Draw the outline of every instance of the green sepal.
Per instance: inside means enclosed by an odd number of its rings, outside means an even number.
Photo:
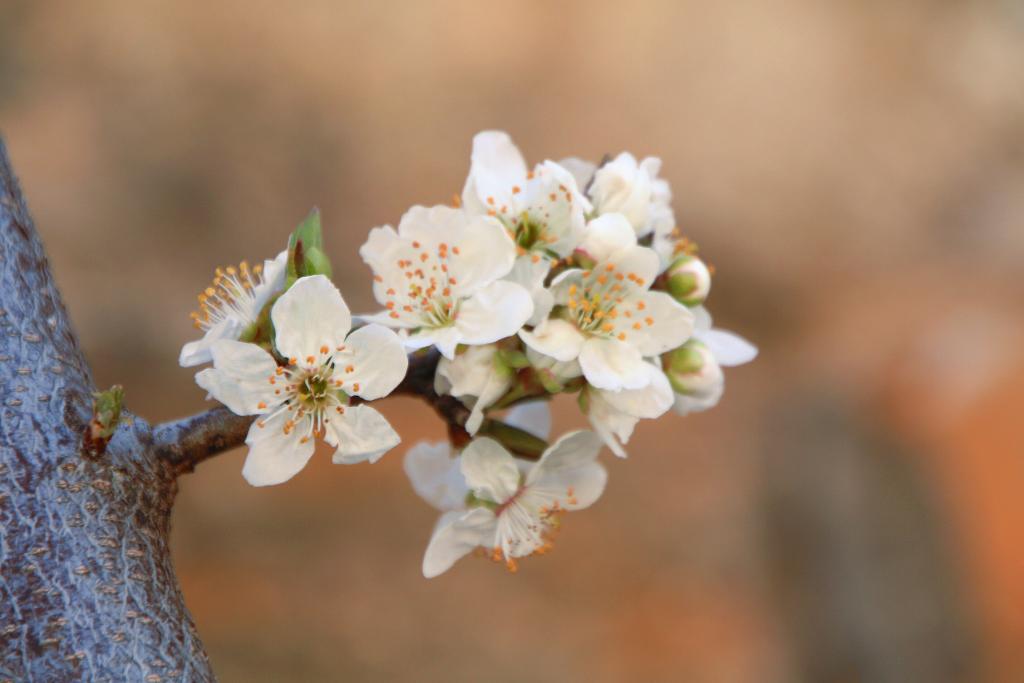
[[[515,349],[499,349],[497,353],[497,359],[506,367],[514,369],[522,369],[530,366],[530,362],[525,353]]]
[[[561,393],[565,390],[565,386],[555,375],[550,369],[535,369],[536,378],[547,392],[553,394]]]
[[[320,274],[330,277],[332,273],[331,264],[323,249],[323,240],[320,211],[315,207],[304,220],[297,227],[289,239],[287,264],[286,269],[286,290],[298,279],[302,277]]]
[[[494,511],[498,509],[498,504],[494,502],[477,497],[472,491],[471,491],[466,494],[465,503],[466,508],[482,507]]]

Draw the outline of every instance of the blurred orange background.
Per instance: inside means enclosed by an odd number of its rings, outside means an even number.
[[[371,308],[369,274],[356,253],[371,226],[396,222],[408,205],[446,202],[462,188],[473,133],[491,127],[509,131],[531,162],[628,150],[662,157],[679,223],[718,271],[709,304],[718,324],[752,339],[763,351],[755,364],[729,371],[724,402],[712,413],[640,424],[628,461],[605,458],[612,475],[607,493],[591,511],[571,515],[554,554],[524,562],[515,577],[483,560],[465,560],[438,580],[423,580],[419,564],[436,516],[409,488],[400,464],[407,445],[444,434],[428,406],[397,398],[382,407],[406,442],[375,466],[332,467],[325,451],[288,485],[257,491],[241,479],[242,450],[220,456],[183,479],[174,519],[174,554],[186,600],[223,681],[1024,681],[1024,283],[1024,9],[1010,0],[854,2],[777,1],[596,3],[314,2],[127,3],[109,0],[86,3],[7,2],[0,6],[0,125],[99,385],[125,384],[130,408],[155,422],[204,409],[204,395],[175,363],[180,345],[194,335],[187,314],[217,265],[272,256],[313,204],[321,207],[337,282],[355,311]],[[556,404],[557,429],[583,425],[572,401]]]

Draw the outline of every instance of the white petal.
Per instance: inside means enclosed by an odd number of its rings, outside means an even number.
[[[389,328],[398,329],[413,329],[418,328],[423,325],[423,321],[418,314],[410,314],[404,311],[398,311],[398,318],[392,316],[392,311],[385,310],[377,313],[365,314],[360,314],[355,317],[360,321],[366,323],[375,323]]]
[[[455,325],[461,336],[461,342],[468,344],[488,344],[516,334],[532,314],[533,306],[530,294],[521,286],[505,280],[492,283],[461,303],[456,316]]]
[[[561,258],[569,255],[580,243],[586,228],[586,214],[593,209],[578,187],[572,174],[566,169],[551,161],[546,161],[535,168],[533,181],[528,182],[524,193],[519,196],[519,203],[511,208],[520,213],[502,214],[506,219],[519,217],[522,211],[528,213],[532,221],[544,226],[545,237],[542,244],[536,244],[534,248],[542,248],[555,253]]]
[[[662,370],[650,363],[645,363],[651,383],[641,389],[625,390],[616,392],[600,391],[601,396],[615,409],[628,415],[639,418],[652,419],[659,417],[672,408],[674,401],[674,393],[668,379]]]
[[[255,313],[257,316],[272,296],[282,291],[286,283],[288,250],[283,250],[272,260],[265,260],[262,276],[262,284],[254,288],[253,292]]]
[[[440,328],[422,328],[415,332],[399,337],[407,350],[416,350],[434,345],[446,359],[454,359],[458,344],[462,342],[462,334],[455,326],[451,325]]]
[[[675,398],[674,411],[680,415],[685,415],[696,412],[702,412],[714,407],[719,403],[724,391],[724,377],[723,380],[716,383],[705,391],[695,395],[688,395],[676,394]]]
[[[463,507],[469,489],[461,472],[459,458],[452,458],[451,447],[448,442],[419,442],[408,451],[404,460],[404,469],[415,491],[429,504],[442,511],[459,509]]]
[[[527,345],[526,352],[527,358],[532,366],[539,370],[547,370],[557,379],[563,383],[582,376],[582,372],[578,360],[574,360],[562,362],[543,354],[528,346]]]
[[[514,406],[505,416],[502,421],[507,424],[532,434],[543,440],[547,440],[550,435],[552,422],[550,408],[547,401],[535,401]]]
[[[519,472],[514,459],[500,444],[489,438],[477,438],[466,447],[461,456],[461,470],[469,486],[477,496],[495,503],[503,503],[514,495],[519,486]]]
[[[387,225],[371,229],[366,242],[359,248],[359,253],[364,262],[368,264],[375,274],[373,288],[375,299],[382,305],[388,301],[387,290],[393,288],[398,289],[404,285],[403,269],[397,267],[397,260],[408,256],[409,245],[391,226]]]
[[[463,192],[463,202],[468,209],[483,212],[487,210],[489,197],[494,197],[494,204],[500,204],[511,192],[513,186],[523,184],[527,174],[527,164],[507,133],[499,131],[484,131],[474,136],[470,170]]]
[[[584,345],[585,338],[575,325],[567,321],[551,317],[532,331],[523,330],[519,332],[520,338],[531,348],[538,352],[561,362],[568,362],[578,358]]]
[[[449,388],[447,393],[457,397],[468,396],[480,396],[487,385],[489,376],[495,373],[494,360],[498,350],[495,345],[481,345],[468,348],[451,360],[443,358],[439,362],[437,368],[437,375],[445,379]]]
[[[505,394],[511,383],[511,374],[505,366],[495,365],[497,347],[493,345],[471,346],[451,360],[444,358],[439,361],[435,381],[435,389],[440,393],[448,393],[457,397],[476,397],[472,404],[472,412],[466,422],[465,428],[471,435],[477,432],[484,417],[484,410]]]
[[[719,365],[729,367],[745,364],[755,359],[758,354],[757,348],[742,337],[721,329],[711,329],[694,335],[710,349]]]
[[[544,282],[551,269],[551,261],[534,254],[527,254],[517,258],[512,270],[505,278],[522,286],[530,293],[533,303],[533,312],[526,324],[533,326],[540,324],[548,315],[553,307],[554,301],[552,295],[544,286]]]
[[[637,246],[636,234],[629,222],[623,215],[616,213],[610,213],[598,217],[590,221],[587,225],[585,236],[579,248],[585,252],[596,261],[601,262],[608,261],[618,253]]]
[[[365,405],[346,407],[344,414],[334,414],[326,425],[325,440],[337,449],[332,459],[335,464],[352,464],[367,461],[374,463],[385,453],[399,444],[401,439],[385,418],[375,409]]]
[[[638,234],[645,234],[648,227],[648,217],[653,191],[652,180],[648,172],[648,166],[641,166],[631,154],[625,152],[597,170],[591,190],[595,205],[600,213],[618,212],[624,214]]]
[[[594,163],[575,157],[569,157],[559,161],[558,164],[570,172],[574,178],[581,193],[587,186],[593,177],[597,167]]]
[[[621,250],[609,259],[621,272],[635,275],[642,282],[645,289],[652,285],[660,270],[660,260],[655,250],[642,246],[634,246]]]
[[[485,508],[478,507],[465,512],[449,512],[442,516],[429,543],[423,561],[422,570],[425,578],[433,578],[445,572],[453,566],[455,562],[476,548],[482,546],[491,547],[494,543],[495,531],[497,523],[495,515]]]
[[[408,357],[401,341],[394,332],[379,325],[371,324],[354,331],[346,338],[343,351],[334,353],[335,377],[345,380],[344,390],[351,395],[355,395],[367,400],[374,400],[390,394],[404,378],[408,367]],[[346,367],[353,367],[352,373],[347,372]]]
[[[579,356],[580,365],[589,384],[597,388],[615,391],[623,389],[637,389],[647,385],[651,380],[639,351],[634,346],[616,339],[590,338],[584,343]]]
[[[690,308],[691,312],[694,316],[694,328],[695,332],[703,332],[711,329],[713,324],[711,315],[705,306],[700,305]]]
[[[652,321],[649,326],[645,322],[639,330],[632,330],[629,334],[629,341],[637,347],[642,355],[646,357],[656,356],[680,346],[688,340],[694,331],[694,317],[690,310],[678,302],[667,293],[659,291],[647,291],[637,296],[634,301],[643,302],[644,310],[637,316]]]
[[[472,216],[464,212],[458,212],[459,230],[450,230],[447,238],[439,236],[435,238],[445,242],[449,247],[448,267],[452,291],[456,297],[465,297],[508,275],[514,264],[516,257],[515,246],[507,230],[496,219],[485,216]]]
[[[225,339],[237,340],[243,330],[243,326],[241,322],[235,319],[227,318],[207,330],[202,338],[185,344],[182,349],[179,358],[179,366],[184,367],[191,367],[212,362],[212,347],[215,342]]]
[[[557,500],[562,507],[570,510],[586,508],[595,502],[603,492],[607,481],[607,472],[596,460],[602,446],[602,439],[592,432],[580,430],[563,436],[544,453],[527,477],[526,484],[531,495],[547,497],[551,500]]]
[[[294,358],[301,364],[305,364],[308,356],[318,357],[323,346],[333,350],[343,342],[351,327],[351,314],[338,289],[323,274],[300,278],[275,303],[270,314],[275,327],[276,347],[286,358]]]
[[[623,458],[628,456],[622,445],[628,442],[639,419],[616,409],[605,400],[612,392],[592,390],[588,390],[588,418],[594,429],[616,456]]]
[[[214,368],[207,368],[196,375],[196,382],[212,396],[238,415],[253,415],[265,412],[266,406],[260,407],[261,402],[271,403],[276,402],[273,397],[274,386],[270,384],[269,378],[274,376],[277,366],[272,357],[261,348],[253,344],[229,340],[219,340],[211,347]]]
[[[305,466],[315,450],[315,441],[311,438],[303,439],[308,431],[305,423],[301,423],[285,434],[284,426],[289,416],[285,411],[267,420],[257,420],[250,428],[246,441],[250,448],[242,470],[243,477],[253,486],[265,486],[279,484],[289,480]]]

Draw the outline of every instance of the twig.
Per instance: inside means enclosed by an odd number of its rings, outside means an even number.
[[[221,406],[199,414],[159,425],[154,430],[154,445],[157,456],[170,462],[179,473],[191,472],[200,462],[243,444],[254,417],[237,416],[225,407]],[[408,373],[392,395],[417,396],[429,404],[448,426],[449,439],[456,448],[464,447],[472,438],[464,428],[471,411],[460,401],[451,395],[438,395],[434,388],[434,378],[440,355],[435,349],[410,353]],[[481,433],[510,439],[510,448],[519,456],[530,459],[537,459],[546,444],[513,427],[488,420],[481,429]],[[352,404],[360,403],[358,397],[352,397]]]
[[[155,428],[153,434],[155,451],[158,457],[171,463],[180,473],[191,472],[197,464],[220,453],[242,445],[254,418],[250,416],[238,416],[222,405],[205,412],[175,421],[164,423]]]

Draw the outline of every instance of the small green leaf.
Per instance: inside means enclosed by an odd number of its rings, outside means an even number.
[[[330,277],[332,273],[331,264],[323,249],[323,239],[320,213],[319,209],[314,208],[306,218],[298,226],[289,239],[286,288],[290,287],[299,278],[311,275],[322,274]]]
[[[497,353],[497,357],[500,362],[508,368],[519,369],[525,368],[530,366],[530,362],[525,353],[521,351],[513,349],[500,349]]]

